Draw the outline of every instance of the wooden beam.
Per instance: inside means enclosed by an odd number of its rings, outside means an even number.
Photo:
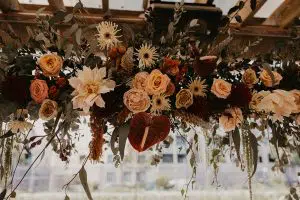
[[[263,24],[263,25],[267,25],[280,26],[281,28],[285,28],[291,24],[295,18],[299,17],[300,15],[300,0],[285,0],[271,15]]]
[[[238,12],[238,15],[241,16],[242,22],[243,23],[239,23],[234,19],[233,18],[232,23],[236,23],[240,25],[241,26],[247,24],[247,22],[253,18],[254,16],[259,10],[266,2],[268,0],[257,0],[256,4],[256,8],[253,10],[252,11],[251,5],[251,1],[249,0],[247,0],[243,8]]]
[[[48,0],[49,5],[52,9],[54,12],[61,11],[66,11],[66,8],[65,8],[63,0]]]
[[[235,24],[231,24],[230,26],[230,30],[231,34],[236,35],[245,36],[262,37],[281,38],[292,38],[292,30],[282,29],[278,27],[264,25],[256,26],[246,26],[240,27],[239,25]]]
[[[17,11],[21,10],[21,7],[18,1],[19,0],[0,0],[0,10],[5,13],[11,11]]]

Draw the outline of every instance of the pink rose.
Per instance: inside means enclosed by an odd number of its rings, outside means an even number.
[[[145,112],[149,108],[151,103],[150,98],[146,92],[142,90],[133,88],[126,92],[123,97],[123,102],[128,109],[132,112],[134,113]]]
[[[46,99],[48,96],[48,86],[46,82],[47,81],[36,79],[32,81],[30,87],[30,91],[32,99],[37,103],[42,103],[44,99]]]

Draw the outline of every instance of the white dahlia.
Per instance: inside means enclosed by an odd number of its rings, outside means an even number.
[[[105,103],[101,96],[101,94],[109,92],[114,90],[116,84],[113,80],[105,79],[106,75],[106,67],[100,68],[94,68],[93,70],[89,68],[84,66],[82,70],[77,71],[77,77],[73,77],[69,79],[70,85],[76,90],[71,94],[75,97],[72,100],[74,109],[82,109],[85,113],[89,112],[90,107],[95,103],[100,107],[105,107]]]

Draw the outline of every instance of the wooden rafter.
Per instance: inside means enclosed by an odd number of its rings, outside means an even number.
[[[253,10],[252,11],[251,5],[251,1],[249,0],[247,0],[243,8],[238,12],[238,15],[241,16],[242,22],[243,23],[239,23],[234,19],[233,18],[232,23],[237,23],[241,26],[242,25],[248,24],[246,23],[254,17],[254,16],[259,10],[266,2],[268,0],[257,0],[256,4],[256,8]]]
[[[22,8],[21,7],[19,3],[18,0],[0,0],[0,10],[2,10],[2,12],[17,11],[18,11]]]
[[[295,18],[299,16],[300,16],[300,0],[285,0],[271,15],[263,24],[263,25],[267,25],[280,26],[281,28],[285,28],[292,23]]]
[[[65,8],[63,0],[48,0],[49,5],[52,9],[54,12],[61,11],[66,11],[66,8]]]

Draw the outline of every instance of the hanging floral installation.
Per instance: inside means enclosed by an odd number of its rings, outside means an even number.
[[[230,45],[233,36],[223,26],[223,39],[211,38],[204,42],[190,31],[198,24],[193,21],[182,30],[178,30],[176,25],[184,12],[184,4],[176,4],[174,18],[170,24],[167,33],[163,32],[158,39],[152,36],[155,31],[150,20],[146,21],[148,28],[140,32],[128,31],[130,26],[109,21],[104,21],[94,26],[83,27],[78,25],[81,5],[75,7],[73,13],[45,18],[41,18],[37,12],[37,28],[33,30],[28,26],[29,40],[23,44],[20,39],[12,40],[2,38],[0,55],[1,63],[0,119],[2,124],[0,134],[0,176],[6,188],[1,195],[8,197],[14,195],[20,183],[11,187],[17,166],[12,165],[14,159],[18,165],[25,148],[29,150],[45,143],[42,151],[32,163],[24,177],[47,148],[52,149],[62,161],[68,163],[71,155],[76,151],[76,143],[80,142],[80,135],[76,134],[83,117],[88,117],[92,138],[89,147],[90,152],[80,170],[72,180],[78,175],[89,198],[92,198],[86,182],[86,175],[84,164],[89,160],[95,163],[100,162],[104,150],[103,145],[109,142],[116,166],[122,162],[126,139],[136,151],[161,151],[163,141],[169,141],[169,133],[173,131],[185,138],[186,134],[181,134],[197,127],[201,128],[203,132],[194,132],[193,141],[186,140],[189,146],[187,153],[191,155],[190,162],[193,172],[191,180],[181,192],[186,199],[189,187],[196,175],[195,152],[198,148],[198,134],[204,134],[209,150],[210,163],[217,174],[220,158],[229,150],[235,150],[239,165],[248,175],[250,194],[252,199],[251,179],[257,169],[259,141],[267,137],[276,149],[280,167],[284,167],[283,159],[288,155],[280,153],[279,149],[300,153],[300,136],[299,132],[300,118],[300,69],[297,55],[299,40],[292,43],[295,55],[285,56],[285,52],[278,48],[269,53],[261,53],[251,57],[242,55],[262,41],[261,37],[238,53],[234,53]],[[31,132],[37,119],[44,122],[44,135],[32,136]],[[71,23],[73,27],[63,32],[59,30],[58,24]],[[153,158],[152,164],[158,164],[161,157],[157,153]],[[20,156],[16,158],[12,156],[15,150]],[[108,126],[113,126],[114,130],[109,133]],[[83,35],[89,32],[94,34],[87,37]],[[69,183],[64,186],[67,193]],[[221,136],[218,131],[226,133]]]

